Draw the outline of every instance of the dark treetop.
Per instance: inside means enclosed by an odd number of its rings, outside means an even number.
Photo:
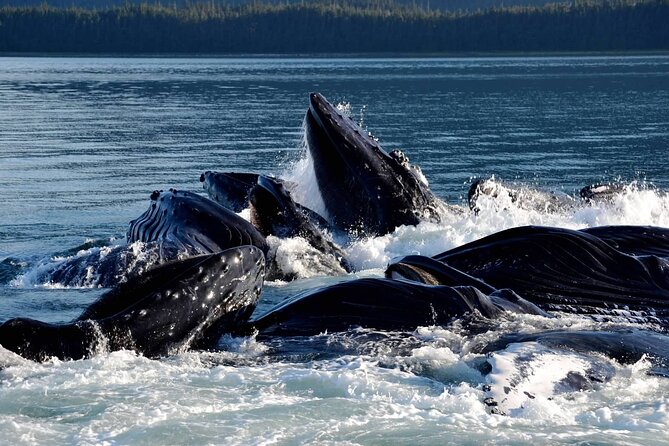
[[[369,2],[343,2],[263,3],[235,5],[212,2],[165,6],[158,4],[128,4],[97,9],[51,7],[47,5],[0,8],[0,52],[121,53],[362,53],[385,52],[423,53],[436,52],[522,52],[661,50],[669,49],[669,0],[618,0],[614,1],[591,1],[539,6],[515,6],[472,11],[445,11],[429,9],[421,1],[410,5],[385,1]]]

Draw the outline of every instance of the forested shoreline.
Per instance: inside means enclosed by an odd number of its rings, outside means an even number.
[[[189,53],[193,54],[238,53],[405,53],[627,51],[669,50],[669,0],[617,0],[613,1],[590,1],[532,7],[495,8],[470,12],[431,11],[422,7],[396,4],[388,1],[345,3],[264,4],[260,3],[233,6],[219,3],[194,3],[184,6],[152,4],[114,6],[102,9],[58,8],[46,5],[0,8],[0,52],[9,53],[33,52],[46,53]]]

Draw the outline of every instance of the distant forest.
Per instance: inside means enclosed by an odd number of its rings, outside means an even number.
[[[399,5],[417,6],[427,10],[456,11],[460,10],[471,11],[495,7],[528,6],[541,6],[551,3],[559,2],[562,0],[394,0]],[[55,7],[62,7],[105,8],[112,6],[122,6],[126,4],[158,3],[164,5],[181,7],[198,2],[195,0],[74,0],[48,0],[48,4]],[[38,6],[46,2],[43,0],[0,0],[0,6]],[[206,0],[206,2],[222,5],[243,5],[257,2],[257,0]],[[263,0],[263,3],[278,4],[294,4],[315,3],[322,2],[322,0]],[[361,5],[368,4],[374,0],[347,0],[349,4]]]
[[[0,52],[117,53],[197,53],[206,54],[241,53],[371,53],[518,52],[664,50],[669,50],[669,0],[630,0],[586,1],[538,6],[498,7],[474,11],[443,11],[425,8],[418,2],[400,4],[389,0],[342,1],[232,4],[212,1],[206,3],[132,4],[92,9],[77,7],[60,8],[42,4],[38,6],[5,6],[0,8]]]

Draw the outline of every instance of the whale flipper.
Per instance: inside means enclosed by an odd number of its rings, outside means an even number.
[[[615,367],[607,358],[621,364],[633,364],[644,358],[650,362],[649,374],[669,376],[669,336],[648,330],[635,328],[610,328],[603,330],[554,330],[532,333],[509,333],[486,346],[478,352],[486,355],[491,369],[486,379],[487,383],[484,387],[487,397],[483,402],[495,413],[511,414],[538,398],[550,398],[559,393],[591,390],[614,377]]]
[[[532,333],[513,333],[507,334],[486,346],[481,352],[488,353],[503,349],[513,343],[536,342],[548,347],[568,349],[580,353],[599,353],[622,364],[630,364],[635,363],[644,357],[652,358],[653,362],[659,367],[669,368],[669,336],[648,330],[636,328],[614,328],[603,330],[554,330]]]

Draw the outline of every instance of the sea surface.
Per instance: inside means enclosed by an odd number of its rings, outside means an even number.
[[[301,201],[318,209],[319,197],[304,149],[302,123],[310,92],[317,90],[367,128],[387,151],[400,148],[421,168],[436,195],[463,210],[440,223],[400,228],[386,236],[352,241],[345,248],[358,272],[345,277],[320,277],[299,255],[304,245],[298,240],[279,241],[284,267],[294,269],[298,281],[266,283],[260,310],[304,290],[356,277],[379,276],[390,259],[409,252],[431,255],[509,227],[533,224],[578,228],[610,224],[669,225],[669,56],[458,58],[431,59],[219,58],[0,58],[0,322],[19,315],[54,322],[71,320],[105,291],[98,288],[64,288],[37,280],[39,268],[90,247],[122,243],[128,223],[147,208],[151,191],[172,188],[203,192],[198,178],[206,170],[255,171],[299,181]],[[568,317],[550,321],[528,316],[504,319],[497,329],[468,339],[457,324],[446,327],[418,327],[413,333],[328,333],[304,342],[308,354],[286,357],[271,354],[278,348],[250,338],[221,338],[219,352],[190,352],[154,361],[127,351],[105,353],[88,360],[32,363],[0,348],[0,444],[589,444],[669,444],[669,379],[648,375],[649,361],[625,365],[610,362],[614,377],[591,390],[555,392],[541,388],[553,371],[579,366],[578,359],[562,357],[554,352],[536,351],[527,373],[519,378],[537,395],[508,408],[507,415],[492,415],[483,401],[490,378],[481,373],[482,356],[470,352],[471,345],[493,340],[503,333],[558,328],[601,328],[603,323]],[[518,203],[503,195],[480,200],[478,213],[469,211],[466,201],[469,184],[479,178],[492,178],[502,187],[516,187],[574,197],[584,185],[613,182],[625,187],[609,201],[561,209]],[[511,349],[495,359],[516,358],[520,351]]]

